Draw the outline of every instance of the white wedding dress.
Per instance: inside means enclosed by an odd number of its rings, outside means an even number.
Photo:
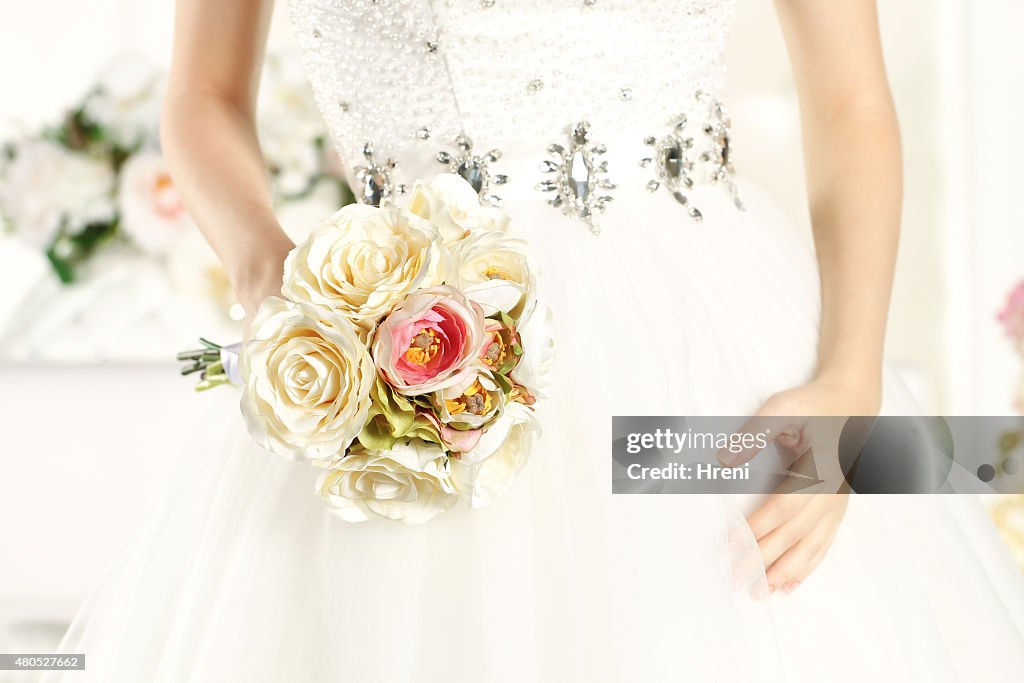
[[[726,496],[612,496],[610,457],[611,415],[749,415],[772,393],[807,382],[814,368],[819,312],[817,265],[808,236],[785,221],[763,194],[730,173],[725,114],[719,111],[731,0],[293,0],[293,19],[317,98],[338,149],[350,167],[370,165],[362,150],[370,142],[376,164],[395,157],[388,187],[400,203],[399,185],[445,170],[435,158],[462,133],[474,141],[473,153],[504,152],[483,173],[542,264],[542,295],[554,312],[558,349],[549,399],[539,404],[544,436],[509,493],[483,510],[455,509],[417,527],[383,522],[349,524],[333,516],[313,491],[317,471],[260,451],[245,434],[233,391],[194,399],[224,404],[207,434],[201,436],[169,499],[148,518],[72,626],[59,651],[86,653],[87,669],[50,680],[138,683],[453,681],[1020,681],[1024,671],[1024,585],[979,503],[971,497],[854,497],[829,556],[794,594],[754,599],[765,588],[763,568],[743,518],[753,501]],[[537,190],[549,144],[571,145],[568,133],[581,119],[590,122],[590,150],[603,143],[610,182],[589,196],[597,221],[548,206],[557,193]],[[380,193],[384,173],[352,173],[357,192]],[[884,402],[888,413],[910,410],[896,382],[889,382]],[[672,145],[673,126],[685,112],[693,148]],[[614,197],[603,216],[596,211],[597,194]]]

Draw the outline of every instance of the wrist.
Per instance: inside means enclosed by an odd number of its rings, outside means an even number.
[[[826,386],[846,397],[850,402],[865,414],[876,414],[880,408],[882,399],[882,374],[880,366],[833,366],[819,370],[815,377],[814,382],[819,385]]]
[[[229,276],[234,290],[239,302],[249,315],[253,314],[265,297],[279,295],[282,286],[284,261],[294,244],[282,234],[282,239],[269,244],[256,245],[238,254],[234,264],[229,270]]]

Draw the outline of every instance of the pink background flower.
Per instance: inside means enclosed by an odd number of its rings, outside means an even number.
[[[1009,336],[1017,342],[1024,342],[1024,281],[1021,281],[1010,293],[1005,307],[998,315],[998,319]]]

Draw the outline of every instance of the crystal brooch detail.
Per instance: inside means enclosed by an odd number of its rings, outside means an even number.
[[[546,151],[554,158],[540,162],[540,172],[554,176],[543,181],[536,186],[537,191],[554,193],[548,204],[561,209],[565,215],[579,217],[595,235],[600,234],[600,227],[597,222],[597,215],[603,213],[613,197],[608,193],[616,187],[608,178],[608,162],[600,159],[608,151],[604,145],[592,143],[590,123],[582,121],[572,127],[568,137],[568,146],[557,143],[551,144]]]
[[[493,149],[482,155],[474,154],[472,139],[461,133],[455,140],[455,144],[458,151],[454,154],[446,151],[438,152],[437,161],[448,167],[449,172],[459,175],[468,182],[484,202],[498,207],[501,203],[501,198],[494,193],[492,187],[506,184],[509,180],[508,176],[501,174],[492,174],[490,168],[491,164],[498,161],[502,155],[501,150]]]
[[[387,204],[395,194],[404,194],[406,190],[405,185],[396,185],[393,180],[393,171],[398,165],[392,158],[383,163],[376,162],[372,143],[366,142],[362,150],[366,163],[355,168],[355,176],[358,184],[355,190],[357,199],[361,203],[379,207]]]

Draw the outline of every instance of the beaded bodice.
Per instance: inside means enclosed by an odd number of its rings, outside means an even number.
[[[291,0],[292,20],[318,103],[335,143],[349,168],[360,160],[364,144],[370,141],[383,156],[405,156],[420,147],[428,155],[463,132],[486,145],[492,139],[548,138],[584,118],[597,130],[653,130],[670,125],[689,105],[696,90],[716,96],[724,86],[724,54],[734,0]]]

